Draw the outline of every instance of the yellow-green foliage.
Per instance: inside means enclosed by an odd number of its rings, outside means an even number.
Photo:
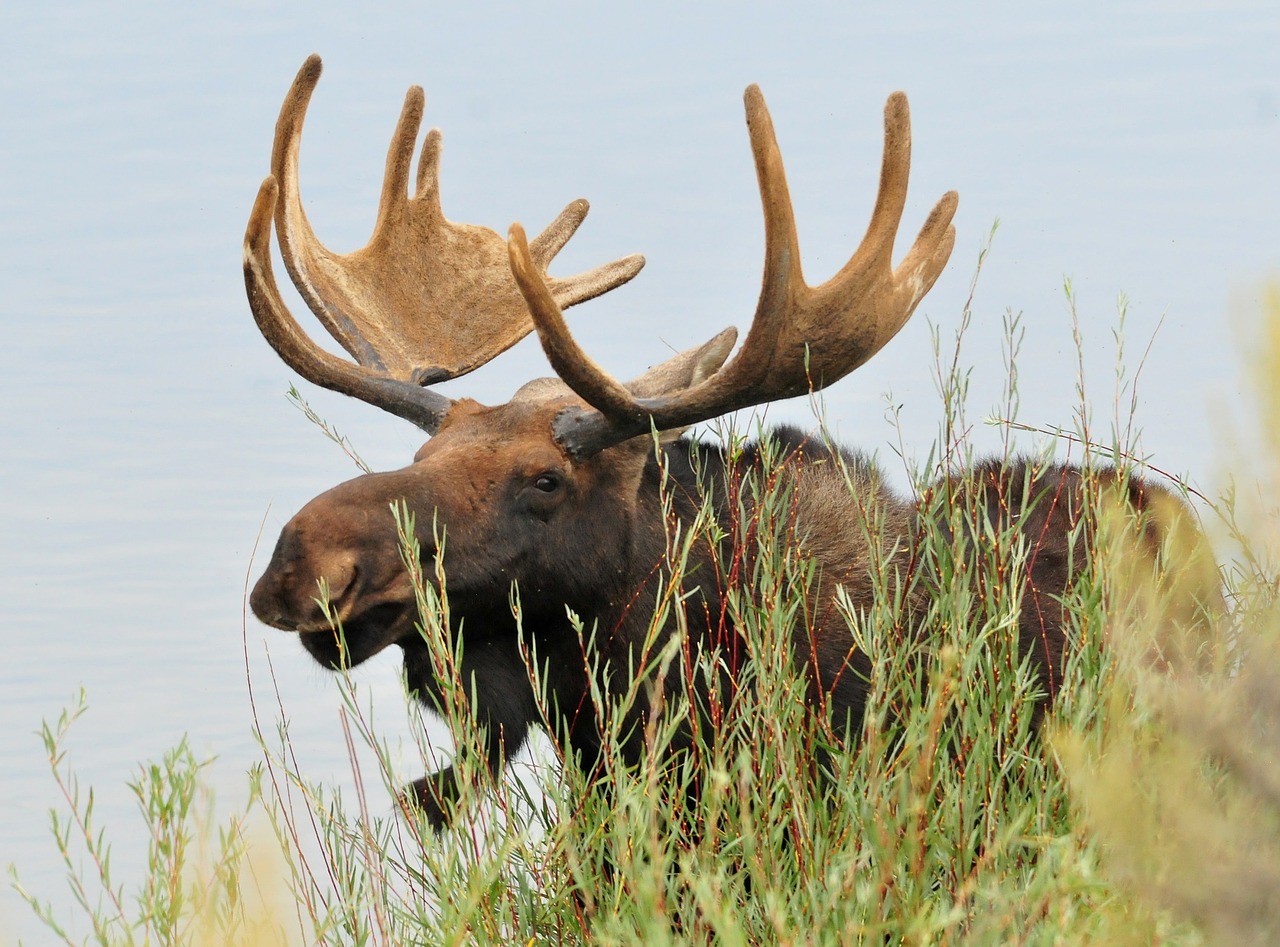
[[[1125,885],[1145,905],[1190,920],[1215,944],[1272,944],[1280,942],[1280,606],[1271,555],[1276,539],[1274,518],[1248,516],[1252,529],[1235,531],[1247,547],[1229,576],[1234,612],[1212,624],[1212,635],[1180,609],[1186,589],[1217,582],[1199,534],[1186,523],[1170,535],[1166,573],[1154,575],[1130,567],[1136,560],[1134,531],[1113,518],[1108,545],[1110,570],[1103,570],[1112,593],[1108,621],[1116,661],[1103,724],[1089,733],[1060,733],[1056,740],[1071,787],[1083,810],[1082,826],[1100,846],[1108,874]],[[1267,292],[1266,344],[1258,375],[1264,496],[1277,496],[1280,468],[1280,287]]]

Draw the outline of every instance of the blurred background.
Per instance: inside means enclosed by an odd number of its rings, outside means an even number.
[[[1074,426],[1081,370],[1096,433],[1108,440],[1115,412],[1118,299],[1126,295],[1125,349],[1140,455],[1213,495],[1226,481],[1230,452],[1248,444],[1248,361],[1261,287],[1280,262],[1280,7],[1266,2],[1021,4],[651,3],[627,9],[585,4],[257,3],[64,2],[0,7],[0,598],[6,608],[0,664],[0,863],[16,863],[28,888],[69,905],[46,817],[56,795],[36,730],[86,688],[91,708],[69,740],[70,762],[97,793],[97,818],[117,840],[116,872],[126,884],[146,845],[126,780],[188,733],[222,807],[241,803],[255,759],[247,681],[253,679],[265,724],[284,714],[304,771],[337,787],[351,785],[334,684],[290,638],[245,618],[244,597],[284,521],[309,497],[358,471],[284,396],[294,378],[257,334],[244,299],[239,250],[249,207],[267,167],[279,103],[307,53],[320,52],[327,65],[309,112],[302,152],[303,197],[316,232],[335,251],[362,246],[372,225],[387,144],[408,84],[425,86],[427,124],[444,129],[443,198],[446,216],[504,231],[513,219],[539,230],[573,197],[589,197],[593,213],[552,269],[562,275],[635,251],[649,261],[632,285],[569,313],[577,337],[602,365],[624,378],[730,324],[747,327],[759,287],[763,234],[740,97],[748,82],[763,86],[787,163],[808,280],[826,280],[858,245],[876,192],[883,99],[895,88],[910,94],[916,148],[900,253],[944,190],[961,192],[952,263],[905,330],[869,364],[825,394],[825,419],[841,438],[876,454],[904,490],[935,442],[941,417],[933,332],[949,358],[981,250],[1000,221],[977,288],[960,362],[972,367],[969,417],[978,446],[998,450],[1006,431],[983,420],[1003,416],[1005,321],[1020,314],[1019,420],[1038,429]],[[422,435],[376,409],[304,387],[303,394],[379,470],[408,463]],[[496,403],[548,368],[530,340],[446,391]],[[377,720],[390,735],[406,728],[394,654],[358,671]],[[13,892],[0,893],[0,932],[23,936],[35,926]],[[770,408],[768,419],[814,423],[805,401]],[[1017,444],[1036,451],[1044,439],[1017,433]],[[406,774],[422,766],[407,749]]]

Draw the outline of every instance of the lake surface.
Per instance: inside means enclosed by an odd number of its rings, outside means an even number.
[[[593,214],[555,267],[564,274],[638,250],[649,264],[633,285],[570,314],[582,345],[622,378],[731,324],[746,328],[759,287],[762,231],[739,95],[750,81],[765,89],[786,157],[808,277],[817,283],[838,268],[860,239],[875,191],[884,96],[897,87],[910,93],[916,152],[900,250],[945,189],[961,192],[953,262],[910,324],[875,360],[824,396],[833,428],[900,471],[896,448],[922,462],[939,425],[930,323],[950,346],[985,236],[1001,220],[977,293],[964,359],[974,367],[970,415],[979,444],[998,445],[1002,431],[980,425],[1001,403],[1003,314],[1022,312],[1021,420],[1038,427],[1072,426],[1078,367],[1063,279],[1074,285],[1088,397],[1104,434],[1112,416],[1117,295],[1129,297],[1126,333],[1145,455],[1213,494],[1222,482],[1230,427],[1248,433],[1246,366],[1263,281],[1280,266],[1280,8],[1273,3],[1082,3],[1052,14],[1014,3],[889,5],[648,4],[631,12],[579,5],[436,9],[398,2],[354,13],[348,4],[55,3],[0,8],[0,600],[7,606],[0,688],[0,863],[16,862],[28,886],[57,902],[66,889],[45,825],[56,796],[35,730],[86,687],[91,709],[69,739],[70,762],[97,793],[99,822],[118,840],[118,879],[131,886],[144,841],[126,779],[188,734],[226,808],[245,796],[245,770],[259,757],[252,736],[245,661],[263,697],[274,670],[295,748],[313,779],[350,786],[334,684],[290,638],[245,619],[244,596],[284,521],[310,496],[358,471],[284,397],[293,378],[257,334],[244,301],[239,250],[247,213],[267,166],[275,114],[298,65],[314,50],[327,60],[303,140],[303,189],[316,233],[339,251],[362,245],[373,220],[386,144],[408,84],[426,87],[426,123],[446,132],[442,187],[446,215],[502,230],[516,218],[537,229],[573,197],[591,198]],[[404,465],[420,442],[414,429],[369,407],[309,389],[303,393],[378,469]],[[496,403],[547,367],[529,341],[448,390]],[[405,730],[393,659],[358,672],[388,733]],[[9,891],[0,898],[0,934],[45,940]],[[807,405],[775,407],[770,418],[812,420]]]

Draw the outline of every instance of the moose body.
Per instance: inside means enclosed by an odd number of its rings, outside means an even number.
[[[912,636],[934,587],[919,567],[919,538],[931,528],[917,507],[888,489],[866,458],[833,449],[796,428],[783,427],[733,452],[683,438],[654,447],[647,438],[575,466],[554,455],[539,457],[528,436],[474,439],[445,427],[400,471],[359,477],[318,496],[289,522],[251,599],[255,614],[270,624],[298,631],[313,658],[334,669],[358,663],[393,644],[404,651],[408,685],[430,706],[444,700],[401,551],[393,508],[402,503],[411,514],[425,575],[432,576],[441,536],[452,635],[462,638],[460,673],[490,766],[497,771],[544,719],[535,691],[531,652],[550,702],[551,724],[589,774],[601,764],[602,722],[592,692],[620,695],[677,633],[688,661],[670,663],[661,688],[643,688],[630,704],[628,756],[638,761],[651,693],[688,694],[682,675],[711,649],[719,649],[726,674],[694,686],[717,687],[720,706],[734,699],[736,644],[729,593],[743,593],[723,567],[739,549],[754,555],[743,529],[762,528],[752,505],[768,476],[784,477],[786,532],[794,553],[815,567],[797,593],[809,599],[792,631],[792,667],[807,678],[814,711],[830,715],[852,744],[862,719],[872,667],[850,631],[848,610],[871,611],[878,573],[896,581],[903,602],[898,634]],[[1017,648],[1031,661],[1048,695],[1060,679],[1067,648],[1061,602],[1087,557],[1073,552],[1072,539],[1086,506],[1080,472],[1072,467],[990,463],[938,486],[963,494],[968,523],[958,554],[981,557],[978,539],[986,523],[1003,530],[1015,519],[1026,551]],[[689,532],[705,503],[717,522],[694,543],[681,567],[680,614],[654,630],[654,604],[671,574],[671,536]],[[444,826],[457,791],[451,767],[414,783],[415,798],[434,825]],[[1134,509],[1143,510],[1153,487],[1134,481],[1128,498]],[[534,402],[514,413],[522,423],[560,405]],[[514,588],[519,594],[519,625],[509,599]],[[687,732],[669,747],[678,752],[693,736]],[[328,594],[323,604],[316,594],[322,579]]]
[[[444,696],[424,639],[412,577],[404,563],[392,508],[401,504],[412,514],[423,572],[431,578],[438,554],[444,570],[451,635],[462,638],[460,673],[490,766],[496,768],[522,746],[531,727],[544,721],[528,655],[534,654],[554,725],[588,773],[601,764],[601,732],[593,688],[617,691],[647,669],[646,655],[676,634],[695,658],[720,648],[725,656],[699,695],[679,686],[680,662],[671,663],[657,692],[689,696],[696,727],[713,697],[731,700],[737,681],[733,601],[752,599],[750,562],[735,572],[722,569],[756,516],[751,478],[779,475],[788,498],[787,542],[810,566],[792,634],[792,667],[807,678],[809,702],[852,737],[862,719],[872,667],[850,627],[891,581],[902,614],[897,633],[914,636],[939,581],[918,557],[921,534],[956,524],[927,522],[932,508],[894,496],[866,461],[787,428],[732,450],[691,440],[681,432],[695,422],[828,386],[866,361],[899,330],[943,269],[954,241],[955,194],[940,199],[902,263],[892,266],[893,241],[904,205],[911,150],[906,98],[896,93],[886,107],[882,180],[867,235],[849,262],[830,281],[812,288],[801,276],[794,220],[772,125],[758,89],[746,92],[747,116],[765,216],[766,260],[760,301],[749,334],[731,360],[737,332],[729,330],[622,385],[596,367],[571,338],[560,310],[614,288],[635,275],[644,261],[632,256],[567,279],[550,278],[545,268],[587,214],[585,201],[574,202],[532,242],[513,224],[509,236],[444,219],[439,202],[440,133],[426,135],[413,199],[405,194],[422,108],[422,90],[411,88],[392,142],[374,239],[345,257],[324,249],[309,228],[297,188],[298,151],[305,108],[320,75],[319,59],[311,57],[296,77],[277,123],[271,170],[251,214],[244,251],[248,301],[265,339],[305,379],[396,413],[432,435],[407,468],[355,478],[315,498],[288,523],[250,600],[254,613],[267,624],[297,633],[312,656],[329,667],[353,666],[392,645],[403,648],[409,684],[430,704]],[[976,552],[986,525],[1016,529],[1027,556],[1018,582],[1019,648],[1051,695],[1066,656],[1061,599],[1088,556],[1072,545],[1087,513],[1081,472],[1070,467],[1015,463],[982,465],[937,483],[969,510],[953,540],[962,557]],[[498,407],[446,398],[427,386],[474,370],[535,328],[558,379],[536,379]],[[271,271],[271,223],[297,290],[355,363],[315,346],[284,306]],[[458,791],[452,766],[414,783],[414,794],[436,826],[446,823]],[[687,535],[706,504],[716,522],[677,571],[670,558],[672,535]],[[650,638],[661,580],[681,575],[680,606]],[[631,705],[625,756],[640,758],[648,696]],[[1135,511],[1161,491],[1108,474]]]

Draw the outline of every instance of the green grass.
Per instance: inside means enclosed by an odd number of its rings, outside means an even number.
[[[609,720],[607,792],[591,792],[551,737],[550,763],[533,779],[474,772],[468,816],[442,838],[394,812],[392,766],[348,679],[338,678],[345,697],[344,737],[379,749],[382,772],[364,772],[357,798],[337,798],[296,769],[285,729],[260,728],[264,761],[249,777],[248,805],[228,821],[212,824],[198,761],[184,744],[141,770],[133,788],[151,829],[148,876],[128,893],[112,874],[106,837],[61,747],[84,701],[43,732],[62,799],[51,824],[93,944],[397,944],[548,943],[1261,944],[1280,939],[1280,576],[1257,512],[1231,496],[1207,508],[1210,532],[1236,545],[1222,580],[1229,612],[1207,628],[1181,607],[1187,589],[1218,585],[1219,571],[1199,553],[1197,530],[1174,529],[1168,570],[1134,569],[1133,527],[1098,487],[1094,564],[1067,596],[1078,646],[1047,728],[1033,728],[1030,711],[1038,687],[1012,646],[1023,550],[1015,536],[996,530],[986,557],[959,556],[942,530],[926,538],[925,555],[944,580],[919,638],[903,634],[893,577],[881,569],[879,602],[868,611],[846,610],[859,644],[876,660],[859,750],[845,753],[830,722],[806,709],[804,685],[788,654],[789,628],[812,568],[789,542],[786,486],[763,479],[755,511],[760,557],[747,594],[730,601],[748,649],[738,700],[715,709],[713,730],[675,765],[661,751],[688,714],[686,694],[666,694],[666,713],[649,721],[641,765],[621,765],[627,705],[682,653],[655,647],[622,697],[595,696]],[[464,769],[474,733],[447,623],[447,600],[420,581],[423,627],[446,687],[444,714]],[[958,355],[938,361],[945,420],[921,484],[966,458],[965,377]],[[658,617],[680,608],[677,579],[688,548],[716,526],[707,517],[669,538],[668,576],[653,604]],[[1256,477],[1272,489],[1280,455],[1280,392],[1271,380],[1261,393],[1269,456]],[[1131,431],[1126,382],[1117,374],[1117,415],[1102,460],[1124,459]],[[1264,379],[1280,379],[1280,292],[1271,293],[1268,316],[1273,339]],[[70,944],[69,921],[18,886],[51,932]],[[1007,421],[1016,414],[1016,321],[1010,321]],[[686,667],[684,688],[694,692],[712,667]],[[702,779],[700,804],[687,812],[684,789]],[[1073,436],[1093,440],[1083,406]],[[940,519],[961,515],[939,490]],[[536,642],[525,641],[528,666],[537,679]],[[428,769],[439,765],[437,749],[422,747]],[[582,626],[587,654],[594,629]]]

